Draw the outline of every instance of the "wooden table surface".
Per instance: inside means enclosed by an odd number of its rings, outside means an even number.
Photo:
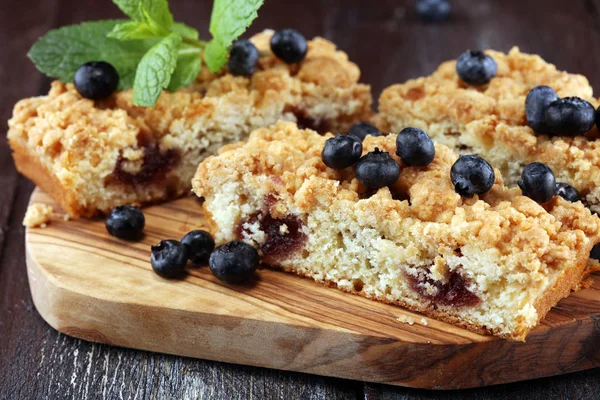
[[[59,334],[44,322],[35,310],[29,293],[24,256],[24,230],[21,223],[33,184],[16,172],[6,140],[0,139],[0,399],[94,399],[191,398],[214,399],[245,398],[314,399],[447,399],[453,398],[530,399],[600,399],[600,369],[527,382],[454,392],[434,392],[358,382],[163,355],[93,344]],[[467,48],[491,48],[507,52],[514,44],[527,52],[537,53],[560,68],[586,75],[596,89],[600,91],[600,0],[451,0],[453,11],[451,20],[442,24],[424,24],[415,16],[410,0],[267,0],[250,34],[266,28],[295,27],[309,37],[320,35],[332,40],[360,65],[363,81],[371,84],[375,98],[387,85],[432,72],[438,63],[455,57]],[[27,51],[36,38],[52,28],[85,20],[118,17],[120,11],[108,0],[1,0],[0,8],[0,120],[7,121],[17,99],[47,93],[50,81],[40,75],[26,57]],[[211,0],[170,0],[175,17],[207,33]]]

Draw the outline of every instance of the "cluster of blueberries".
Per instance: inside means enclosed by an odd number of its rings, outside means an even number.
[[[259,265],[259,255],[256,249],[247,243],[240,241],[233,241],[215,248],[215,242],[210,233],[203,230],[195,230],[186,234],[180,241],[174,240],[162,240],[155,246],[151,246],[151,266],[156,274],[165,278],[177,278],[184,275],[189,260],[193,266],[202,266],[208,264],[212,274],[220,280],[230,283],[241,283],[251,278]],[[112,209],[105,220],[106,229],[111,235],[124,240],[134,241],[142,239],[145,222],[145,217],[141,210],[137,207],[126,205]]]
[[[375,190],[395,183],[400,176],[400,166],[388,153],[377,149],[362,156],[364,138],[369,135],[378,136],[383,135],[377,128],[370,124],[362,122],[353,126],[347,135],[339,134],[326,140],[322,152],[322,161],[330,168],[339,170],[353,166],[356,177],[365,187]],[[466,198],[485,193],[492,188],[495,181],[495,174],[491,165],[481,157],[476,155],[462,155],[453,165],[450,172],[450,177],[457,193]],[[524,194],[541,204],[548,201],[557,193],[570,201],[579,201],[579,196],[576,190],[568,184],[562,183],[556,184],[553,172],[544,164],[538,162],[527,165],[518,183]],[[435,147],[430,137],[421,129],[409,127],[402,130],[396,138],[396,153],[404,166],[428,166],[435,158]]]
[[[587,101],[578,97],[573,97],[559,98],[556,92],[551,88],[547,86],[536,86],[528,93],[525,103],[526,116],[528,124],[535,132],[541,134],[567,136],[575,136],[583,134],[591,130],[596,122],[597,115],[600,119],[600,107],[597,113],[592,105]]]

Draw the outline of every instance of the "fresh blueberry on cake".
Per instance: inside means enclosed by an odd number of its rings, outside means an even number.
[[[535,162],[526,166],[523,170],[521,179],[518,181],[518,185],[521,189],[523,195],[527,196],[539,203],[544,203],[552,199],[556,193],[556,184],[553,172],[547,165],[539,162]]]
[[[535,133],[548,133],[549,129],[545,122],[546,115],[546,111],[549,105],[559,99],[557,94],[551,87],[540,85],[531,89],[527,95],[525,101],[525,111],[528,125],[529,125]]]
[[[336,169],[328,167],[322,159],[323,147],[333,136],[299,128],[292,122],[280,122],[273,126],[254,131],[246,143],[227,146],[216,156],[209,157],[200,164],[193,180],[193,192],[205,198],[203,207],[212,224],[217,245],[240,240],[256,250],[264,263],[368,298],[402,306],[477,332],[490,334],[521,342],[558,301],[580,287],[593,246],[600,241],[600,221],[580,202],[571,202],[556,195],[543,205],[522,194],[519,188],[506,188],[499,170],[488,171],[488,162],[467,161],[453,178],[452,170],[460,157],[446,146],[436,142],[434,159],[426,166],[406,166],[397,155],[397,135],[367,136],[363,141],[362,157],[352,168]],[[465,197],[456,192],[457,175],[473,186]],[[218,265],[234,265],[243,261],[225,250],[229,261]],[[360,163],[366,160],[369,164],[363,177]],[[373,180],[373,185],[365,185],[366,177]]]
[[[230,50],[228,62],[228,68],[232,75],[237,76],[250,76],[255,72],[260,56],[259,52],[255,45],[249,40],[239,40],[234,42]]]
[[[265,31],[246,41],[234,43],[229,60],[229,69],[213,74],[203,67],[195,82],[174,92],[163,91],[154,107],[135,106],[132,89],[113,92],[118,82],[107,65],[96,63],[84,66],[76,75],[75,84],[53,82],[49,95],[22,100],[16,104],[9,125],[8,138],[18,170],[31,179],[73,216],[91,216],[102,213],[124,204],[142,205],[174,198],[189,192],[191,180],[200,161],[218,150],[222,145],[245,139],[252,130],[284,120],[294,121],[322,132],[333,131],[346,132],[355,122],[368,119],[372,115],[370,86],[359,83],[360,69],[332,43],[320,37],[307,41],[296,31]]]
[[[303,35],[296,30],[292,29],[283,29],[285,30],[278,31],[274,33],[270,40],[271,51],[281,60],[288,64],[292,64],[300,62],[304,59],[307,53],[307,42]]]
[[[327,140],[323,148],[322,155],[323,162],[329,167],[335,169],[343,169],[354,165],[360,158],[362,154],[362,142],[358,137],[351,135],[341,135],[339,134],[334,137]]]
[[[80,95],[87,99],[98,100],[102,100],[107,98],[115,92],[119,84],[119,76],[117,70],[109,63],[101,61],[89,62],[82,65],[75,73],[73,83],[75,88]]]
[[[572,202],[580,201],[580,196],[578,192],[575,188],[568,184],[563,182],[556,182],[556,194]]]
[[[470,85],[483,85],[488,83],[497,73],[497,65],[493,58],[481,51],[477,50],[469,50],[459,56],[456,63],[456,71],[461,80]]]
[[[423,131],[421,129],[408,127],[402,130],[398,135],[396,141],[396,155],[398,155],[404,165],[413,166],[425,166],[431,163],[435,155],[435,147],[430,137]]]
[[[452,165],[450,172],[450,176],[456,192],[462,196],[467,197],[471,197],[477,194],[483,194],[489,191],[493,186],[496,180],[495,172],[492,167],[487,161],[480,157],[475,155],[463,155],[458,158],[456,162]]]

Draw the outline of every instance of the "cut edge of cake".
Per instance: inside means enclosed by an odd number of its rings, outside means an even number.
[[[335,171],[324,166],[320,158],[320,151],[326,138],[308,130],[298,130],[293,124],[281,122],[271,128],[255,130],[246,144],[236,144],[222,149],[219,156],[209,158],[200,164],[193,182],[193,191],[205,199],[203,207],[213,226],[217,243],[242,239],[259,248],[265,263],[365,297],[402,306],[482,334],[490,334],[521,342],[557,302],[580,288],[591,248],[600,238],[600,221],[580,203],[570,203],[559,197],[542,206],[521,195],[518,189],[507,189],[498,175],[493,189],[483,196],[465,200],[454,193],[449,176],[450,166],[457,156],[445,146],[436,145],[436,159],[428,168],[404,167],[398,182],[389,189],[383,188],[372,195],[354,177],[351,169]],[[393,153],[394,137],[367,137],[364,152],[377,147]]]

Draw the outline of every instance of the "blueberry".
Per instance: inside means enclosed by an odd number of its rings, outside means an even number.
[[[369,188],[376,189],[394,184],[400,176],[400,167],[388,152],[383,152],[376,148],[373,152],[369,152],[359,160],[355,166],[355,173],[358,180]]]
[[[271,50],[277,57],[286,63],[291,64],[300,62],[305,58],[307,51],[307,42],[303,35],[302,35],[297,31],[293,29],[285,29],[280,31],[275,32],[270,41]]]
[[[415,2],[416,12],[423,20],[433,22],[440,22],[446,20],[449,16],[451,10],[451,6],[447,0],[416,0]]]
[[[481,51],[468,50],[459,56],[456,63],[456,71],[460,79],[469,84],[474,85],[482,85],[488,83],[497,73],[497,65],[494,59]]]
[[[343,135],[339,134],[334,137],[326,140],[322,153],[322,159],[325,165],[336,170],[340,170],[352,166],[360,159],[362,152],[362,144],[359,138],[351,135]]]
[[[402,163],[409,166],[424,166],[428,165],[433,161],[435,154],[435,147],[430,137],[423,131],[421,129],[408,127],[402,130],[398,135],[396,141],[397,150],[396,153],[401,159]]]
[[[209,266],[212,273],[220,280],[230,283],[241,283],[248,280],[255,272],[259,263],[259,256],[257,250],[247,243],[240,241],[233,241],[217,247],[216,247],[209,259]]]
[[[101,61],[95,62],[88,62],[79,67],[75,73],[74,78],[74,85],[79,94],[85,98],[95,100],[101,100],[109,97],[117,88],[119,84],[119,75],[116,69],[109,63]]]
[[[580,197],[579,193],[575,188],[570,185],[566,183],[558,182],[556,185],[556,194],[569,201],[574,202],[580,201]]]
[[[451,180],[455,187],[455,191],[460,195],[466,197],[471,197],[475,194],[482,194],[487,192],[493,187],[495,180],[495,173],[492,167],[487,161],[480,157],[475,155],[465,155],[460,157],[451,167]]]
[[[111,210],[106,218],[105,223],[106,228],[109,234],[118,238],[129,240],[137,240],[141,238],[145,223],[145,219],[144,215],[140,209],[136,207],[128,205],[119,206]]]
[[[518,184],[524,195],[539,203],[544,203],[550,200],[556,193],[556,186],[554,174],[548,166],[539,162],[534,162],[525,167],[522,173],[521,179],[519,179]]]
[[[260,55],[258,50],[253,43],[248,40],[237,40],[232,46],[229,54],[228,67],[232,74],[238,76],[249,76],[253,74],[256,68]]]
[[[161,240],[158,245],[151,247],[151,265],[155,273],[160,276],[166,278],[173,278],[181,276],[183,273],[188,260],[187,247],[180,242],[175,240]]]
[[[556,135],[563,135],[574,136],[585,133],[591,129],[595,122],[595,110],[591,104],[587,101],[577,97],[567,97],[555,101],[550,104],[546,110],[545,115],[545,122],[549,129],[549,132]]]
[[[375,136],[381,136],[382,132],[377,128],[373,125],[367,122],[357,122],[349,129],[348,134],[358,137],[362,142],[368,135]]]
[[[597,260],[600,260],[600,243],[597,243],[592,249],[590,254],[590,258]]]
[[[551,88],[547,86],[537,86],[531,89],[526,98],[525,103],[526,116],[528,124],[536,133],[548,133],[549,130],[545,122],[545,114],[547,109],[550,104],[558,99],[557,93]]]
[[[194,264],[207,265],[211,252],[215,249],[215,241],[209,232],[202,230],[195,230],[188,233],[182,238],[181,243],[187,247],[189,260]]]

